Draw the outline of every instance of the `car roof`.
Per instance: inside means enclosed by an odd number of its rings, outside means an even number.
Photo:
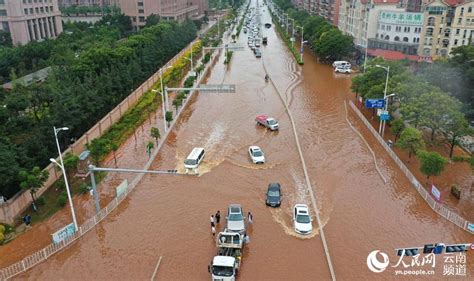
[[[230,204],[228,208],[229,212],[233,211],[232,210],[232,209],[237,208],[240,210],[241,213],[242,209],[242,208],[240,204]]]
[[[256,146],[250,146],[249,149],[256,150],[261,150],[260,147]]]
[[[299,210],[304,210],[308,213],[309,213],[308,206],[305,204],[297,204],[293,207],[298,210],[296,211],[299,212],[301,211]]]
[[[268,190],[280,190],[281,186],[279,183],[270,183],[268,187]]]
[[[235,259],[234,257],[222,256],[215,256],[213,260],[213,264],[216,265],[222,266],[231,267],[234,265]]]

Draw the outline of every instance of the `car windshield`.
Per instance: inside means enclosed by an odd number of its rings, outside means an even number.
[[[186,159],[184,163],[187,165],[195,165],[196,164],[196,160],[192,159]]]
[[[310,219],[309,215],[297,215],[296,220],[299,223],[310,223]]]
[[[213,266],[213,268],[212,270],[214,275],[219,276],[229,277],[233,275],[233,269],[232,267],[218,266]]]
[[[253,156],[258,157],[262,156],[263,155],[262,151],[258,150],[254,150],[253,152]]]
[[[268,191],[268,196],[273,197],[279,197],[279,195],[280,195],[278,190],[272,190]]]
[[[271,119],[269,121],[268,119],[268,124],[273,125],[277,124],[277,122],[275,120]]]
[[[242,221],[243,219],[243,218],[242,214],[238,213],[232,213],[234,214],[230,214],[228,218],[229,221]]]

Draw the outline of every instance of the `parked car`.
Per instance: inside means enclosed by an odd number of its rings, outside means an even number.
[[[351,68],[351,64],[349,62],[345,61],[334,61],[332,65],[334,68],[341,67],[347,67]]]
[[[248,150],[249,154],[251,159],[254,164],[264,164],[265,162],[265,157],[263,151],[257,146],[250,146]]]
[[[352,71],[350,67],[339,66],[335,68],[335,73],[341,73],[350,74]]]
[[[271,23],[265,23],[265,27],[268,28],[272,27],[271,26]]]
[[[262,56],[261,50],[260,49],[256,49],[255,54],[256,58],[261,58]]]
[[[278,183],[270,183],[267,190],[266,197],[266,205],[273,207],[279,207],[281,204],[281,199],[282,195],[281,190],[281,185]]]
[[[296,204],[294,207],[293,215],[294,227],[295,232],[296,232],[300,234],[310,234],[312,231],[312,220],[309,214],[309,209],[307,205],[303,204]]]
[[[244,214],[242,208],[240,204],[230,204],[228,208],[226,219],[227,219],[226,228],[227,231],[231,232],[235,232],[239,233],[244,234],[246,230],[245,227],[245,219]]]

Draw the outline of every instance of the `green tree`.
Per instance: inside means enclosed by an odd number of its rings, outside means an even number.
[[[109,146],[113,153],[114,161],[116,168],[117,166],[117,162],[116,153],[119,147],[119,145],[118,144],[114,142],[110,142]]]
[[[176,115],[178,112],[179,107],[183,104],[183,100],[179,98],[175,98],[177,99],[174,99],[172,103],[176,110]]]
[[[148,156],[151,157],[151,152],[154,147],[154,143],[151,141],[150,140],[147,144],[146,149]]]
[[[150,132],[152,137],[155,138],[156,142],[157,147],[158,146],[159,138],[160,140],[161,136],[159,129],[155,127],[152,127]]]
[[[464,116],[461,112],[454,112],[450,117],[450,119],[446,121],[444,128],[444,133],[447,138],[450,142],[450,150],[449,157],[452,158],[454,147],[457,143],[458,138],[467,135],[472,135],[473,131],[469,128],[468,123]]]
[[[107,154],[108,150],[110,144],[108,139],[99,138],[92,140],[90,143],[86,144],[87,149],[90,151],[90,155],[95,165],[99,165],[99,164],[103,157]]]
[[[433,142],[436,132],[445,126],[447,121],[451,119],[453,115],[460,111],[461,106],[460,102],[443,92],[439,91],[436,91],[423,94],[415,101],[414,106],[419,107],[419,118],[421,126],[425,126],[431,129],[431,134],[430,141]]]
[[[391,133],[396,136],[394,141],[395,143],[406,126],[401,118],[398,119],[395,119],[390,123],[391,127]]]
[[[418,130],[414,128],[410,127],[406,127],[402,132],[399,139],[396,144],[397,144],[397,146],[405,150],[408,150],[409,154],[409,159],[411,158],[412,154],[416,153],[418,150],[424,149],[425,145],[423,140],[422,137],[422,133]]]
[[[445,166],[447,163],[447,159],[441,156],[439,153],[435,152],[430,152],[422,150],[421,150],[417,152],[417,158],[419,159],[421,163],[420,170],[423,174],[427,176],[428,180],[430,176],[434,175],[438,176],[444,170]]]
[[[170,122],[173,121],[173,112],[171,111],[167,111],[165,114],[165,119],[167,123],[168,128],[170,126]]]
[[[79,157],[69,152],[63,157],[64,170],[65,169],[69,177],[72,170],[73,172],[77,167],[78,162],[79,164]]]
[[[326,61],[337,60],[347,56],[353,51],[353,40],[351,36],[344,34],[336,28],[332,28],[331,30],[324,32],[316,42],[314,46],[315,51],[322,59]]]
[[[20,185],[22,189],[29,190],[32,198],[33,203],[33,207],[35,211],[37,210],[36,203],[36,193],[41,186],[45,183],[49,176],[48,171],[44,170],[43,172],[39,167],[35,166],[32,170],[28,171],[24,170],[20,171],[19,175],[21,179]]]
[[[159,15],[153,14],[152,14],[146,18],[146,27],[147,27],[151,26],[156,25],[160,22],[160,18]]]

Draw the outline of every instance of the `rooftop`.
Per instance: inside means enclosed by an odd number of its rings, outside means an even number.
[[[34,82],[42,82],[46,80],[52,69],[51,67],[47,67],[32,73],[24,76],[16,79],[16,80],[8,82],[2,85],[3,89],[10,90],[14,87],[13,86],[14,83],[23,85],[24,86],[30,85]]]

